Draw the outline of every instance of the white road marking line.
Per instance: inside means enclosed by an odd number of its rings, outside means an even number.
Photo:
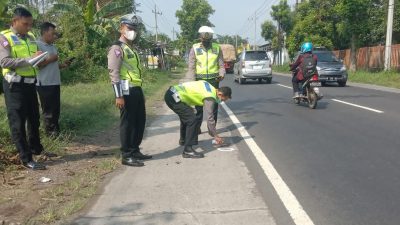
[[[290,89],[291,89],[293,88],[285,85],[279,84],[276,85]]]
[[[384,113],[384,111],[382,111],[375,109],[359,105],[343,101],[336,99],[330,99],[332,100],[336,102],[337,102],[349,105],[360,108],[371,111],[378,113]]]
[[[290,215],[296,225],[315,225],[311,219],[305,211],[287,185],[283,180],[274,167],[270,161],[266,156],[261,149],[247,131],[234,114],[226,104],[222,103],[223,107],[236,127],[255,157],[257,161],[262,168],[265,174],[273,186],[278,195],[280,199],[283,203]]]

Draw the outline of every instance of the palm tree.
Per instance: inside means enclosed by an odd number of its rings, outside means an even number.
[[[113,39],[115,32],[118,28],[118,16],[133,12],[134,1],[120,0],[108,1],[105,5],[101,7],[98,1],[93,0],[89,0],[85,2],[78,0],[67,0],[63,3],[54,4],[52,10],[55,14],[64,13],[70,13],[79,16],[83,20],[88,34],[93,33],[103,38],[108,39]],[[101,2],[104,4],[104,1]]]

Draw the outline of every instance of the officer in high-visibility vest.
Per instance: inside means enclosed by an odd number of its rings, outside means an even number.
[[[24,8],[19,8],[15,9],[10,29],[2,31],[0,35],[0,67],[2,67],[3,83],[4,94],[12,140],[15,144],[22,162],[25,167],[35,170],[42,170],[47,168],[44,165],[33,160],[32,154],[43,154],[43,146],[41,145],[39,131],[39,115],[38,102],[35,87],[38,70],[30,65],[29,60],[41,53],[37,47],[34,35],[30,32],[33,22],[32,14]],[[28,128],[26,133],[26,122]]]
[[[146,122],[145,103],[144,95],[142,89],[142,71],[139,56],[132,46],[134,40],[137,39],[142,21],[140,17],[133,14],[128,14],[121,17],[119,30],[121,34],[119,40],[114,43],[110,48],[108,52],[108,67],[113,89],[115,94],[115,104],[120,110],[120,136],[121,142],[122,164],[129,166],[145,166],[141,160],[151,159],[153,156],[142,154],[139,147],[142,141]]]
[[[223,80],[226,72],[224,66],[222,52],[220,46],[216,43],[212,42],[214,31],[210,27],[206,26],[202,26],[198,30],[201,42],[194,44],[190,51],[189,55],[188,66],[188,75],[196,80],[204,80],[211,84],[213,87],[218,88],[219,86],[219,82]],[[197,112],[196,115],[199,121],[198,128],[200,134],[201,133],[200,129],[203,118],[203,108],[199,106],[195,107]],[[214,116],[215,121],[217,121],[218,110],[216,110]]]
[[[165,101],[169,108],[175,112],[179,116],[181,124],[180,129],[180,139],[184,148],[182,155],[185,158],[200,158],[204,157],[203,153],[195,151],[192,146],[198,144],[198,134],[197,130],[200,121],[197,118],[192,107],[203,107],[207,114],[207,125],[209,133],[213,137],[216,144],[221,144],[224,142],[223,138],[218,135],[216,128],[216,122],[214,116],[215,111],[217,110],[218,104],[223,101],[226,101],[231,98],[232,91],[231,88],[227,87],[214,88],[211,84],[206,81],[191,81],[170,87],[165,94]]]

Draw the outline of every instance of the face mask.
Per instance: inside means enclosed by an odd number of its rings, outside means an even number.
[[[124,35],[128,40],[132,41],[136,38],[137,34],[135,31],[131,30],[130,31],[126,31],[125,30]]]

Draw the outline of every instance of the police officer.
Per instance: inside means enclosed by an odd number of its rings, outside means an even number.
[[[22,162],[25,167],[35,170],[42,170],[47,168],[45,166],[33,160],[32,154],[41,154],[43,150],[40,140],[39,129],[39,114],[38,103],[35,86],[36,78],[38,71],[36,68],[32,67],[28,60],[35,56],[39,55],[40,53],[36,44],[34,35],[30,32],[33,22],[32,14],[27,10],[23,8],[16,8],[13,16],[11,28],[1,32],[0,37],[0,65],[2,68],[4,94],[12,140],[15,144]],[[28,122],[28,139],[27,141],[26,122]]]
[[[216,123],[214,115],[219,103],[222,101],[226,101],[231,98],[232,90],[228,87],[221,87],[217,89],[212,86],[211,84],[206,81],[192,81],[170,87],[165,94],[165,101],[169,108],[175,112],[179,116],[181,124],[180,129],[180,140],[183,141],[184,149],[182,155],[185,158],[200,158],[204,157],[203,153],[197,152],[191,147],[198,144],[198,134],[197,130],[200,122],[194,113],[192,106],[204,108],[207,113],[207,125],[210,135],[213,136],[216,144],[222,144],[224,139],[217,134]]]
[[[122,164],[130,166],[144,166],[143,160],[152,158],[153,156],[142,154],[139,147],[142,142],[146,119],[144,95],[142,89],[142,72],[138,53],[132,47],[133,41],[137,38],[142,21],[140,17],[133,14],[128,14],[121,17],[119,31],[121,35],[119,39],[110,48],[108,52],[108,69],[116,99],[115,104],[120,110],[120,132],[122,159]]]
[[[190,51],[189,55],[188,66],[188,70],[189,76],[193,77],[196,80],[203,80],[208,82],[215,88],[219,88],[219,82],[223,80],[225,75],[225,70],[223,60],[222,52],[219,45],[217,43],[213,43],[212,40],[214,32],[210,27],[206,26],[201,26],[198,30],[201,42],[194,44]],[[198,132],[201,133],[200,129],[203,118],[203,108],[200,106],[196,106],[196,116],[199,121],[198,126]],[[216,110],[214,116],[215,121],[217,121],[218,110]],[[182,144],[182,140],[180,140],[180,144]],[[217,104],[215,107],[217,108]]]

